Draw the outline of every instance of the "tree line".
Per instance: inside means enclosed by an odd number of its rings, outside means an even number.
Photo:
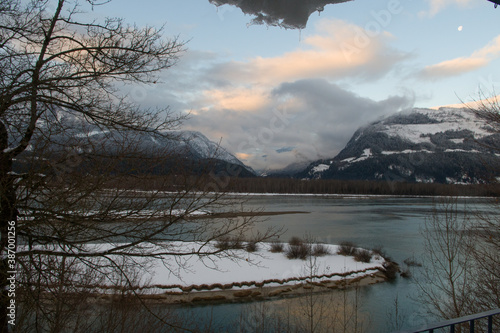
[[[210,190],[208,191],[223,193],[227,192],[246,193],[316,194],[370,195],[437,196],[481,196],[496,197],[500,195],[500,187],[495,184],[475,184],[465,185],[430,183],[418,183],[358,180],[337,180],[331,179],[321,180],[304,180],[288,178],[250,177],[217,177],[213,175],[195,176],[186,177],[186,175],[175,174],[166,176],[148,175],[129,176],[124,177],[115,183],[116,186],[130,189],[172,191],[184,186],[188,183],[195,189],[199,191]]]

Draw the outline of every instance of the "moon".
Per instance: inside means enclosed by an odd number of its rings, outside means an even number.
[[[458,31],[462,31],[463,30],[463,26],[459,26],[458,29]]]

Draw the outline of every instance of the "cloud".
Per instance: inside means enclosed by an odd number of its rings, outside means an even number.
[[[239,7],[244,13],[255,17],[251,20],[251,24],[263,24],[293,29],[305,29],[309,16],[316,11],[321,12],[327,4],[336,4],[346,2],[351,0],[274,0],[270,1],[254,0],[209,0],[210,3],[220,6],[226,4]]]
[[[490,62],[484,58],[480,58],[468,57],[466,58],[462,57],[446,61],[425,67],[420,74],[420,76],[426,79],[436,79],[459,75],[468,72],[478,69],[487,65]]]
[[[438,109],[442,107],[455,108],[465,108],[474,110],[475,109],[480,110],[486,108],[493,110],[499,109],[500,103],[500,95],[497,95],[489,97],[481,96],[480,94],[479,98],[468,102],[464,102],[455,104],[451,104],[443,105],[432,107],[432,109]]]
[[[169,77],[163,91],[151,95],[152,99],[177,99],[170,104],[191,112],[191,116],[183,128],[198,130],[214,141],[222,140],[221,145],[255,169],[275,169],[284,167],[291,163],[332,157],[340,151],[359,126],[384,114],[395,112],[411,104],[411,98],[403,96],[390,97],[382,101],[376,101],[361,97],[332,82],[366,83],[384,77],[410,56],[392,48],[391,43],[394,37],[384,31],[368,31],[356,25],[340,20],[321,20],[315,28],[315,33],[305,37],[300,47],[273,57],[256,57],[241,61],[227,61],[214,55],[189,50],[186,58],[181,58],[179,66],[168,73]]]
[[[209,105],[218,109],[226,109],[234,111],[251,111],[259,109],[268,103],[268,96],[266,96],[266,92],[258,88],[252,88],[236,87],[231,89],[217,89],[205,90],[203,93],[206,105]]]
[[[236,153],[235,156],[242,161],[245,162],[249,159],[250,155],[245,153]]]
[[[395,65],[409,57],[409,55],[393,49],[389,44],[394,37],[386,32],[381,30],[375,33],[364,29],[356,25],[340,20],[322,20],[316,28],[316,34],[306,37],[301,48],[288,52],[276,57],[257,57],[244,61],[232,61],[218,64],[211,69],[209,73],[210,78],[221,85],[229,86],[238,83],[267,84],[267,85],[307,78],[323,77],[331,79],[337,79],[352,77],[364,80],[373,80],[381,77],[388,73]]]
[[[468,72],[487,66],[492,60],[500,56],[500,35],[499,35],[483,48],[474,52],[468,57],[461,57],[445,61],[425,67],[419,74],[421,78],[433,80],[459,75]]]
[[[223,146],[242,158],[255,169],[278,169],[295,162],[333,157],[343,148],[354,132],[359,126],[387,114],[411,107],[412,99],[404,96],[393,96],[381,101],[376,101],[361,97],[324,79],[306,79],[280,84],[272,90],[266,104],[251,112],[233,112],[219,108],[212,108],[192,117],[186,125],[197,129],[215,139],[219,134],[224,133]]]
[[[432,17],[446,8],[452,5],[457,5],[461,7],[466,7],[470,4],[475,0],[426,0],[429,4],[429,9],[430,10],[419,13],[421,17]]]

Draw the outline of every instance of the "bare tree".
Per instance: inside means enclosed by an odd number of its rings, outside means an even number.
[[[426,220],[423,231],[425,248],[425,261],[422,278],[415,280],[420,292],[420,296],[428,311],[436,318],[450,319],[460,317],[470,313],[471,302],[473,298],[471,285],[472,277],[472,256],[466,250],[470,243],[470,238],[467,232],[469,225],[469,219],[463,207],[458,203],[456,198],[443,199],[437,204],[434,213]]]
[[[174,140],[171,130],[178,128],[185,116],[173,114],[169,109],[143,109],[121,93],[120,87],[129,84],[156,84],[160,72],[173,66],[185,47],[184,43],[176,38],[164,39],[162,28],[128,26],[121,19],[89,20],[83,9],[97,7],[109,1],[85,0],[31,1],[7,0],[0,4],[0,222],[2,259],[0,263],[2,294],[0,301],[0,327],[4,332],[8,330],[9,272],[17,270],[23,277],[17,291],[41,308],[33,315],[42,328],[55,318],[43,309],[52,291],[64,292],[89,287],[82,283],[83,272],[88,269],[96,274],[94,282],[117,275],[122,284],[132,286],[128,272],[135,267],[147,267],[149,258],[176,257],[177,262],[165,262],[174,271],[184,255],[224,255],[220,249],[209,246],[210,241],[229,234],[244,234],[253,226],[253,218],[234,217],[223,219],[193,216],[201,211],[218,212],[242,208],[224,199],[221,193],[208,193],[218,186],[207,183],[207,177],[194,177],[173,159],[177,156],[168,145],[147,150],[143,144],[144,138]],[[175,246],[172,241],[189,240],[197,245],[189,249]],[[170,177],[156,177],[166,164],[170,165]],[[63,319],[51,324],[56,331],[65,329]],[[145,184],[154,184],[154,188],[138,191]],[[259,234],[257,242],[271,235]]]
[[[498,198],[492,198],[489,204],[482,204],[477,206],[462,204],[457,197],[443,199],[436,204],[436,209],[426,221],[423,232],[426,249],[426,261],[422,276],[415,279],[421,293],[421,300],[427,307],[428,311],[437,317],[449,319],[489,310],[499,307],[500,251],[500,221],[498,217]],[[497,135],[488,141],[476,142],[496,154],[500,149],[498,138],[500,131],[500,108],[498,96],[488,98],[481,93],[480,100],[466,105],[469,111],[479,118],[486,121],[486,129]],[[497,170],[499,165],[490,165],[485,163],[485,167],[491,170]],[[498,183],[498,179],[490,179],[493,184]],[[481,331],[482,327],[476,327]]]
[[[500,306],[499,299],[500,294],[498,284],[500,275],[499,236],[499,220],[496,211],[498,206],[490,206],[491,212],[485,212],[485,205],[475,208],[471,205],[459,202],[457,198],[441,199],[432,215],[427,219],[422,231],[425,245],[424,267],[420,276],[416,275],[415,282],[420,292],[419,297],[429,313],[436,319],[451,319],[486,311]],[[456,328],[458,333],[467,328],[466,323]],[[476,329],[480,332],[484,331],[483,323],[479,323]]]
[[[470,231],[473,241],[469,249],[474,259],[474,274],[473,278],[474,290],[474,306],[476,312],[486,311],[500,307],[500,217],[498,213],[498,199],[493,199],[491,202],[474,211],[474,215],[475,219],[471,226]],[[500,325],[500,320],[494,317],[495,325]]]
[[[498,216],[498,200],[476,206],[470,204],[460,203],[458,198],[447,198],[440,201],[432,215],[428,218],[422,231],[425,246],[424,267],[414,280],[420,292],[419,297],[429,313],[436,319],[451,319],[486,311],[500,307],[500,291],[499,287],[500,275],[500,220]],[[483,322],[478,322],[476,329],[480,332],[486,331]],[[458,332],[468,328],[466,323],[456,328]],[[500,323],[494,318],[495,325]]]
[[[468,109],[478,117],[485,120],[489,126],[491,126],[492,130],[496,132],[496,133],[500,133],[500,105],[499,96],[487,97],[482,91],[479,95],[479,100],[470,104],[466,104]],[[500,150],[499,146],[495,145],[493,148],[497,150]]]
[[[478,312],[500,307],[500,218],[498,214],[500,201],[496,198],[492,198],[489,203],[474,211],[474,221],[471,225],[470,230],[473,240],[470,248],[468,249],[472,254],[474,258],[474,282],[475,310]],[[494,96],[486,99],[483,93],[483,98],[469,109],[477,116],[487,121],[488,126],[500,136],[500,103],[499,96]],[[497,140],[488,143],[488,148],[497,153],[500,152],[500,142]],[[487,165],[492,169],[498,169],[499,165]],[[500,320],[496,319],[495,325],[500,324]],[[498,184],[498,178],[493,180]]]

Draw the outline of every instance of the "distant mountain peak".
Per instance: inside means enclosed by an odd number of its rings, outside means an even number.
[[[125,129],[119,129],[109,128],[103,129],[96,125],[88,123],[85,119],[69,114],[57,112],[57,120],[65,129],[50,132],[50,145],[52,153],[60,152],[69,146],[83,152],[89,153],[95,150],[100,154],[104,153],[113,156],[118,152],[124,153],[128,146],[139,151],[146,156],[160,150],[163,154],[172,155],[171,161],[166,161],[164,169],[167,173],[171,166],[182,162],[188,167],[195,166],[197,172],[202,172],[214,168],[214,172],[239,170],[238,176],[255,176],[256,173],[218,143],[210,140],[203,133],[196,131],[133,131]],[[42,128],[50,126],[50,121],[45,120],[40,122],[36,125]],[[14,141],[20,138],[13,138]]]
[[[337,179],[394,180],[413,182],[424,182],[455,183],[465,184],[490,182],[499,176],[500,152],[500,134],[494,130],[492,126],[467,109],[462,109],[445,107],[437,110],[417,108],[409,111],[395,113],[358,129],[341,152],[333,158],[314,162],[303,171],[297,174],[297,177],[312,179],[316,178],[325,179],[333,178]]]

